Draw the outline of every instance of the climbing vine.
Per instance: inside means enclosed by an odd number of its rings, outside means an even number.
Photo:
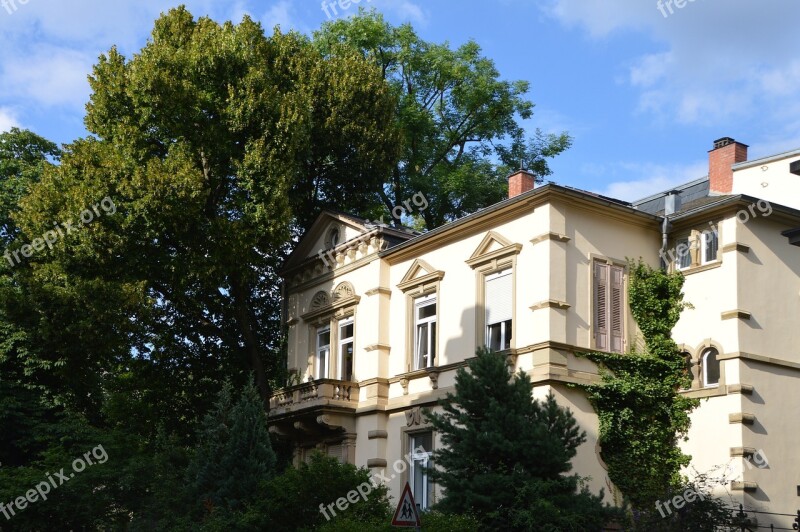
[[[652,509],[655,501],[663,498],[681,484],[680,469],[689,463],[690,456],[683,454],[678,445],[680,440],[685,438],[690,425],[689,414],[700,402],[681,395],[678,391],[689,383],[684,359],[676,343],[672,340],[671,333],[683,309],[690,305],[683,300],[683,275],[652,268],[640,260],[629,262],[629,299],[631,311],[643,336],[644,345],[638,345],[627,354],[588,353],[584,355],[601,367],[601,384],[587,386],[588,396],[599,416],[601,454],[608,468],[609,478],[621,491],[634,509]]]

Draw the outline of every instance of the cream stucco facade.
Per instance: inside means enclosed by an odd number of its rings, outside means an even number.
[[[625,351],[642,341],[626,304],[627,259],[640,258],[658,268],[662,255],[663,213],[654,212],[658,197],[633,205],[550,183],[424,234],[377,225],[341,213],[324,212],[297,247],[284,268],[288,333],[288,366],[295,380],[271,397],[271,431],[296,443],[298,461],[313,448],[384,474],[395,499],[407,480],[428,506],[441,494],[418,474],[426,453],[402,460],[418,443],[433,451],[440,443],[420,414],[453,389],[455,374],[481,345],[496,343],[512,365],[532,375],[535,398],[553,392],[561,405],[569,407],[588,436],[573,462],[575,471],[591,478],[590,488],[613,500],[614,492],[597,451],[598,419],[582,391],[568,384],[598,382],[597,367],[575,354],[595,349]],[[752,509],[790,513],[800,504],[800,477],[793,447],[798,437],[792,423],[800,411],[800,250],[784,233],[800,226],[800,212],[779,204],[800,208],[800,178],[787,171],[791,156],[734,170],[734,191],[724,195],[706,194],[705,200],[669,215],[668,247],[674,248],[685,238],[698,243],[684,263],[670,259],[669,268],[684,267],[686,299],[691,303],[674,330],[674,337],[692,359],[694,382],[687,394],[703,398],[685,446],[698,472],[728,465],[730,481],[719,488]],[[761,203],[750,181],[766,176],[778,196]],[[787,525],[791,518],[761,515],[758,522]],[[716,379],[713,358],[702,361],[715,348],[720,374]],[[753,205],[747,220],[739,213]]]

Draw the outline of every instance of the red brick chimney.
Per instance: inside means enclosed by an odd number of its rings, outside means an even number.
[[[742,162],[747,161],[747,152],[748,146],[736,141],[732,138],[728,137],[724,137],[714,141],[714,148],[709,151],[709,175],[710,191],[715,193],[724,194],[732,193],[733,177],[732,165]]]
[[[509,199],[529,191],[535,187],[535,176],[526,170],[520,169],[508,177],[508,195]]]

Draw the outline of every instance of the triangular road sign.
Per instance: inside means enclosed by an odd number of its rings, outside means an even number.
[[[421,525],[419,516],[409,484],[407,481],[400,499],[391,524],[398,527],[420,527]]]

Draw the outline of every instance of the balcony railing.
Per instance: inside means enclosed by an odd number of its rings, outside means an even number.
[[[301,409],[329,405],[356,408],[359,398],[359,385],[354,382],[329,379],[321,379],[277,390],[270,398],[270,414],[278,414]]]

